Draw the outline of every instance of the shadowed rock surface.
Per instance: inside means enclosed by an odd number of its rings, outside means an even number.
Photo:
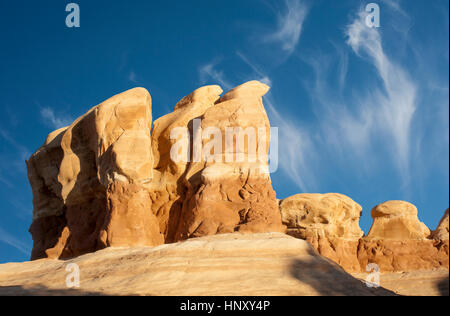
[[[400,272],[382,273],[380,276],[380,284],[382,287],[390,290],[397,294],[407,296],[449,296],[449,270],[444,268],[441,268],[433,270],[424,270],[405,272]],[[359,279],[365,280],[368,274],[362,273],[354,273],[353,276]]]

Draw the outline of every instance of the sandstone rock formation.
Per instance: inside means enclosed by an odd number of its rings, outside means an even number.
[[[217,86],[207,86],[196,90],[176,104],[173,112],[156,120],[151,134],[151,97],[144,88],[136,88],[113,97],[93,108],[69,126],[51,133],[44,144],[27,162],[29,179],[32,187],[34,200],[33,222],[30,229],[34,242],[32,258],[69,258],[111,246],[152,246],[193,237],[238,231],[253,232],[284,231],[270,179],[266,172],[268,147],[270,140],[270,125],[261,100],[269,87],[253,80],[236,88],[221,97],[222,89]],[[214,147],[209,149],[208,155],[196,152],[197,131],[194,127],[197,118],[203,130],[221,131],[220,141],[227,141],[225,134],[226,127],[263,129],[267,134],[256,143],[257,156],[252,149],[249,141],[244,141],[242,146],[237,145],[240,134],[231,139],[234,147]],[[186,129],[186,161],[173,161],[172,150],[180,140],[172,137],[177,128]],[[208,149],[209,139],[200,137],[200,144]],[[215,156],[227,158],[230,154],[234,161],[210,159]],[[239,156],[243,161],[234,160]]]
[[[348,271],[355,272],[365,272],[368,263],[376,263],[382,272],[426,270],[449,267],[449,260],[448,237],[445,241],[446,219],[445,215],[437,230],[433,233],[434,239],[430,239],[430,230],[418,218],[417,208],[408,202],[400,201],[388,201],[377,206],[372,209],[373,224],[367,236],[363,237],[358,223],[361,211],[361,207],[349,198],[338,194],[299,194],[280,201],[280,206],[283,222],[288,228],[288,234],[308,241],[322,255],[336,262]]]
[[[300,295],[393,295],[393,293],[382,288],[368,288],[364,283],[345,272],[337,265],[317,254],[307,242],[279,233],[242,234],[234,233],[192,239],[178,243],[163,245],[157,247],[109,248],[65,261],[45,259],[22,263],[12,263],[0,265],[0,295],[164,295],[197,296],[217,295],[221,296]],[[67,288],[66,279],[68,275],[67,266],[73,263],[77,264],[81,272],[79,288]]]
[[[245,232],[262,232],[266,231],[279,232],[284,232],[274,190],[272,188],[267,165],[267,161],[270,139],[270,125],[262,103],[262,96],[270,89],[266,85],[253,81],[235,88],[226,94],[212,107],[207,109],[201,119],[201,129],[206,136],[202,138],[202,146],[210,156],[198,162],[193,161],[189,166],[185,176],[187,188],[186,198],[184,202],[175,240],[180,240],[192,237],[197,237],[219,233],[228,233],[236,231]],[[211,140],[210,134],[220,135],[220,148],[214,147],[210,149],[207,145]],[[229,136],[229,128],[240,129],[234,138]],[[265,136],[258,138],[258,129],[263,129]],[[243,138],[239,147],[239,139],[247,135],[247,142]],[[256,142],[251,144],[252,137]]]
[[[418,219],[416,206],[402,201],[387,201],[372,209],[373,225],[365,238],[358,224],[362,209],[356,202],[341,194],[300,194],[281,201],[277,201],[268,170],[268,153],[270,142],[270,125],[261,99],[270,87],[256,81],[251,81],[235,88],[223,95],[220,86],[207,86],[199,88],[179,101],[172,112],[152,122],[150,94],[143,88],[132,89],[113,97],[94,107],[69,126],[50,133],[45,142],[27,162],[29,180],[33,191],[33,222],[30,229],[34,242],[31,258],[71,258],[109,247],[121,247],[156,246],[196,237],[229,233],[249,233],[282,232],[307,241],[321,254],[353,272],[364,272],[368,263],[378,263],[382,272],[449,268],[448,210],[436,230],[432,232]]]
[[[355,239],[361,238],[364,234],[359,226],[359,221],[362,211],[362,207],[347,196],[341,194],[331,193],[329,194],[298,194],[285,199],[280,202],[280,208],[283,222],[288,228],[288,234],[304,239],[320,236],[327,237],[337,237]]]
[[[211,108],[220,97],[222,90],[219,86],[207,86],[198,89],[178,102],[175,106],[174,111],[156,120],[153,125],[152,138],[152,150],[154,158],[154,178],[152,182],[147,185],[153,202],[152,209],[158,218],[160,225],[160,230],[164,235],[167,242],[173,242],[178,225],[182,207],[186,195],[185,174],[189,164],[188,160],[176,162],[171,159],[170,154],[172,148],[179,139],[171,139],[171,132],[179,128],[187,128],[192,136],[192,123],[193,119],[200,119],[204,112],[209,108]],[[189,141],[191,136],[187,136]]]
[[[379,266],[381,271],[405,271],[424,270],[449,266],[449,257],[448,246],[439,241],[429,239],[430,235],[430,230],[421,222],[417,219],[417,208],[413,205],[407,202],[401,201],[388,201],[377,206],[372,209],[373,224],[367,236],[362,239],[358,248],[358,259],[362,268],[369,263],[375,263]]]
[[[364,271],[366,266],[370,263],[376,263],[381,271],[386,272],[403,272],[421,270],[429,270],[449,267],[449,261],[448,242],[445,244],[431,240],[426,239],[422,240],[411,240],[407,241],[397,240],[368,240],[362,239],[358,248],[358,257],[361,267],[361,271]]]
[[[153,157],[150,149],[151,107],[151,97],[145,89],[137,88],[118,95],[93,108],[68,127],[51,133],[44,144],[27,162],[29,180],[33,191],[33,222],[30,229],[34,242],[32,259],[49,257],[56,258],[68,258],[114,245],[157,245],[163,242],[156,218],[151,211],[151,201],[142,185],[152,180],[153,172]]]
[[[349,270],[354,271],[359,271],[360,266],[357,258],[357,251],[359,240],[363,235],[363,233],[359,226],[359,220],[362,211],[362,207],[347,196],[340,194],[330,193],[332,194],[298,194],[280,201],[280,207],[283,223],[288,227],[287,233],[295,237],[307,240],[322,255],[334,261]]]
[[[431,238],[435,239],[436,240],[448,241],[449,239],[449,209],[447,209],[443,217],[440,221],[437,227],[432,233]]]
[[[388,201],[374,207],[371,212],[373,223],[371,228],[365,239],[381,239],[385,240],[389,239],[398,240],[409,240],[413,239],[418,240],[423,240],[430,236],[430,231],[425,224],[419,221],[417,208],[413,204],[403,201]]]

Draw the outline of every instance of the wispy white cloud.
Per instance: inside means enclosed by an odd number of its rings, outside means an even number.
[[[337,74],[340,91],[344,88],[346,82],[348,70],[349,58],[347,50],[342,47],[342,46],[332,42],[333,47],[334,47],[337,54],[339,60],[338,63],[338,76]]]
[[[14,210],[12,214],[22,220],[29,220],[32,208],[31,199],[28,193],[29,189],[26,179],[27,179],[26,159],[30,157],[31,153],[26,146],[20,143],[16,136],[0,128],[0,141],[1,147],[7,150],[0,150],[0,181],[3,185],[4,192],[15,197],[4,202],[11,204]],[[3,205],[6,211],[8,209],[8,205]]]
[[[224,89],[229,90],[233,88],[233,85],[225,79],[225,76],[223,72],[217,68],[219,61],[220,60],[216,59],[211,62],[207,64],[203,65],[199,68],[199,73],[202,84],[206,84],[209,83],[214,84],[218,84]],[[213,82],[210,81],[212,80]]]
[[[396,13],[399,13],[406,17],[408,16],[407,14],[402,8],[400,4],[401,1],[399,0],[380,0],[382,4],[387,6],[393,11]]]
[[[316,188],[316,182],[312,173],[312,161],[316,158],[316,154],[311,135],[294,120],[289,120],[287,114],[280,112],[270,93],[264,97],[264,102],[269,114],[271,126],[278,127],[279,132],[278,139],[279,152],[278,153],[279,165],[284,174],[295,183],[302,192],[310,192]]]
[[[310,192],[316,185],[313,175],[311,173],[312,168],[310,162],[314,159],[315,155],[313,143],[307,132],[296,122],[288,119],[288,114],[280,110],[270,91],[264,97],[264,103],[270,120],[271,126],[277,127],[279,132],[278,143],[278,147],[279,151],[278,156],[280,169],[293,183],[297,185],[302,192]],[[248,66],[250,71],[246,71],[246,76],[242,80],[257,80],[271,86],[272,81],[264,70],[258,66],[242,53],[238,51],[237,56]],[[203,75],[214,79],[228,89],[236,86],[226,78],[222,70],[218,70],[216,63],[210,63],[203,71]]]
[[[138,82],[136,73],[132,70],[132,72],[131,70],[128,76],[128,80],[134,83],[137,83]]]
[[[289,55],[293,53],[299,41],[302,30],[303,24],[307,15],[308,8],[304,1],[296,0],[285,0],[285,7],[284,11],[277,14],[277,26],[274,32],[267,34],[264,38],[264,42],[275,43],[282,46],[280,47]]]
[[[317,51],[302,53],[301,60],[313,68],[314,80],[303,78],[302,82],[312,101],[312,109],[317,119],[314,129],[303,128],[303,138],[315,135],[314,141],[307,150],[325,155],[329,153],[335,157],[334,163],[355,163],[360,175],[373,173],[377,165],[384,166],[389,162],[397,168],[405,189],[410,183],[410,166],[413,153],[411,147],[416,146],[412,141],[411,133],[414,116],[417,108],[417,86],[407,71],[391,57],[387,55],[383,47],[381,35],[377,29],[367,27],[365,23],[365,12],[361,11],[345,28],[346,42],[357,57],[373,66],[366,71],[368,75],[363,82],[370,82],[368,86],[364,83],[360,86],[352,86],[350,94],[343,94],[344,90],[348,92],[347,73],[350,60],[346,48],[339,44],[331,43],[335,50],[325,54]],[[312,166],[315,159],[305,156],[306,164]],[[308,184],[308,173],[302,173],[303,180]],[[303,121],[295,124],[302,125]],[[374,73],[369,69],[375,69]]]
[[[342,96],[341,89],[337,89],[338,78],[342,75],[341,70],[337,70],[337,78],[332,66],[339,62],[339,56],[322,55],[319,51],[309,56],[303,56],[302,61],[309,65],[313,70],[314,76],[312,80],[307,78],[302,79],[304,88],[308,93],[311,100],[312,110],[316,117],[313,125],[306,126],[304,121],[299,121],[296,125],[305,126],[304,133],[305,137],[315,137],[308,151],[321,154],[309,158],[305,165],[310,165],[309,174],[304,172],[305,181],[309,182],[318,177],[319,170],[314,168],[321,165],[331,165],[337,170],[344,165],[354,164],[358,171],[354,173],[357,177],[365,176],[374,166],[371,144],[372,129],[374,124],[372,111],[365,98],[359,100],[357,96],[353,95],[350,100]],[[334,158],[332,162],[327,159],[330,155]]]
[[[253,72],[252,74],[253,78],[252,80],[257,80],[269,86],[272,86],[272,82],[266,73],[265,73],[257,66],[248,59],[242,52],[238,51],[236,53],[239,58],[246,64],[250,67]],[[254,78],[256,73],[256,78]]]
[[[13,110],[13,107],[8,105],[6,105],[2,107],[7,117],[9,122],[12,127],[16,127],[18,126],[20,122],[19,117],[17,112]]]
[[[0,182],[7,186],[7,187],[11,188],[15,187],[14,186],[8,179],[4,177],[0,174]]]
[[[417,151],[416,144],[412,143],[411,130],[417,107],[417,85],[402,65],[386,53],[379,30],[365,26],[365,13],[362,9],[345,28],[346,41],[341,43],[330,42],[334,49],[326,54],[317,51],[302,53],[302,60],[314,69],[315,80],[302,79],[312,101],[312,110],[316,115],[316,121],[313,126],[299,118],[290,115],[290,110],[285,107],[278,107],[274,95],[269,92],[265,97],[266,108],[273,126],[279,127],[280,138],[280,168],[304,193],[317,188],[316,182],[326,160],[325,155],[333,155],[333,166],[337,167],[354,163],[359,175],[373,173],[376,166],[385,166],[389,161],[398,170],[404,185],[408,184],[413,151]],[[297,45],[307,11],[306,6],[299,1],[286,1],[285,21],[279,20],[279,27],[272,37],[272,41],[291,43],[283,46],[288,52]],[[368,76],[363,81],[371,82],[369,86],[359,85],[348,87],[349,67],[355,55],[362,61],[374,66],[366,68]],[[258,79],[272,85],[272,80],[268,74],[269,68],[257,65],[248,55],[238,51],[237,55],[250,69],[246,74],[246,78]],[[203,73],[228,83],[222,71],[218,70],[218,63],[212,63],[203,69]],[[400,32],[403,39],[407,43],[407,32]],[[397,2],[392,10],[401,10]],[[410,21],[406,16],[405,21]]]
[[[28,149],[17,141],[12,137],[4,130],[0,129],[0,135],[5,141],[11,145],[14,150],[10,150],[6,153],[7,157],[2,159],[2,166],[8,166],[7,170],[4,170],[10,172],[13,171],[17,171],[23,174],[26,174],[26,169],[25,160],[28,159],[31,153]],[[12,184],[6,177],[2,182]]]
[[[70,125],[73,121],[73,120],[70,116],[66,115],[57,115],[53,109],[49,107],[44,107],[40,109],[41,118],[43,119],[44,123],[55,129],[57,129]]]
[[[272,46],[271,51],[276,52],[277,57],[270,55],[270,62],[264,67],[259,66],[243,53],[239,51],[236,52],[237,56],[249,67],[251,71],[246,73],[245,80],[258,80],[272,87],[272,81],[267,73],[268,64],[280,65],[284,61],[291,56],[297,46],[302,32],[303,24],[308,12],[308,8],[304,1],[298,0],[285,0],[284,5],[284,9],[280,11],[276,11],[277,19],[277,24],[275,29],[270,32],[260,32],[265,34],[262,39],[263,43]],[[289,121],[284,113],[280,113],[270,92],[263,98],[271,120],[271,125],[279,128],[279,150],[281,154],[279,156],[280,168],[302,191],[306,192],[312,187],[314,182],[309,174],[309,170],[307,162],[313,152],[309,136],[303,132],[299,125],[293,122]],[[231,82],[227,80],[222,70],[219,70],[219,60],[217,59],[203,66],[199,69],[200,78],[203,84],[207,83],[211,79],[218,83],[225,89],[229,90],[234,86]]]
[[[21,241],[0,227],[0,241],[9,245],[13,247],[18,250],[24,254],[29,255],[31,251],[30,247],[25,243]]]
[[[294,120],[288,119],[289,114],[281,110],[270,90],[264,97],[264,102],[270,121],[271,126],[278,128],[278,147],[279,151],[278,156],[280,170],[303,192],[309,192],[317,186],[311,173],[312,169],[310,163],[315,157],[313,142],[306,130]],[[236,55],[250,68],[251,72],[246,72],[251,76],[244,80],[257,80],[271,86],[273,83],[269,76],[262,68],[258,66],[242,53],[238,51]]]
[[[374,127],[392,139],[392,147],[397,166],[406,180],[409,169],[409,162],[411,135],[411,126],[414,114],[416,110],[416,103],[417,87],[403,67],[387,56],[383,48],[381,36],[377,28],[370,28],[365,25],[365,14],[361,11],[353,22],[347,26],[346,30],[347,42],[357,55],[368,60],[375,68],[379,77],[382,81],[383,85],[382,89],[375,87],[372,89],[371,94],[368,98],[372,104],[371,108],[376,121]]]

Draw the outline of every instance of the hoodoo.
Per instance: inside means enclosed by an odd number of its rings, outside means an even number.
[[[67,127],[51,133],[42,147],[31,156],[27,163],[29,180],[32,187],[34,200],[33,221],[30,229],[34,242],[32,258],[69,258],[112,246],[154,246],[194,237],[234,232],[285,232],[268,172],[268,151],[270,140],[270,126],[261,98],[270,88],[255,80],[235,88],[221,97],[222,89],[217,86],[206,86],[198,89],[177,103],[173,112],[154,121],[152,133],[151,96],[144,88],[137,88],[117,95],[94,107]],[[180,140],[170,137],[176,128],[183,128],[194,135],[198,132],[193,129],[193,120],[199,121],[202,130],[216,129],[223,144],[230,141],[226,136],[226,127],[261,130],[265,132],[263,141],[238,133],[224,149],[213,152],[213,156],[223,158],[210,160],[204,151],[197,158],[193,142],[189,142],[187,153],[190,159],[181,162],[171,159],[172,147]],[[209,139],[201,138],[202,145],[206,145]]]

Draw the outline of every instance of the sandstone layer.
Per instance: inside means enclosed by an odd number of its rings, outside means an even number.
[[[376,263],[379,267],[381,271],[403,271],[426,270],[444,267],[448,269],[449,265],[449,254],[448,241],[435,240],[430,238],[430,231],[425,224],[419,221],[417,208],[413,205],[404,201],[388,201],[373,207],[371,214],[373,219],[373,223],[368,235],[361,239],[358,249],[358,259],[363,269],[369,263]]]
[[[412,204],[402,201],[388,201],[377,206],[372,209],[373,224],[368,234],[364,238],[359,226],[359,219],[361,212],[361,207],[355,202],[349,198],[338,194],[299,194],[280,201],[280,210],[282,214],[283,223],[288,227],[288,234],[308,241],[322,255],[341,265],[346,270],[352,272],[365,272],[370,263],[377,264],[381,272],[401,272],[444,268],[449,269],[449,253],[448,234],[445,233],[448,226],[448,211],[436,229],[430,237],[430,231],[423,223],[419,221],[417,208]]]
[[[347,196],[340,194],[331,193],[329,194],[298,194],[280,201],[280,208],[283,222],[287,227],[287,233],[295,237],[307,240],[322,255],[333,260],[350,271],[359,271],[360,265],[357,259],[357,251],[359,240],[363,235],[363,233],[359,226],[359,220],[362,211],[362,207]]]
[[[150,149],[151,107],[151,97],[145,89],[136,88],[113,97],[93,108],[69,126],[51,133],[44,144],[27,162],[29,180],[33,190],[33,222],[30,229],[34,242],[32,259],[49,257],[67,258],[94,251],[109,246],[159,245],[163,242],[156,218],[151,211],[151,202],[142,184],[152,180],[153,172],[153,157]]]
[[[221,296],[298,295],[394,295],[390,291],[380,288],[368,288],[365,283],[353,277],[336,264],[318,255],[307,242],[279,233],[270,233],[248,234],[234,233],[190,239],[182,242],[154,247],[109,248],[65,261],[46,259],[23,263],[12,263],[0,265],[0,295],[182,295],[193,296],[217,295]],[[78,264],[80,271],[80,288],[67,289],[66,279],[70,272],[66,272],[66,267],[73,263]]]
[[[173,112],[154,121],[152,133],[151,96],[144,88],[136,88],[113,97],[93,108],[69,126],[51,133],[44,144],[27,162],[29,180],[33,190],[33,222],[30,229],[34,242],[32,258],[69,258],[112,246],[154,246],[195,237],[233,232],[284,232],[269,174],[267,157],[270,141],[270,126],[261,98],[270,88],[256,81],[251,81],[233,89],[221,97],[222,89],[217,86],[208,86],[198,89],[178,102]],[[231,148],[224,145],[208,147],[210,139],[215,134],[210,131],[219,133],[222,144],[230,141],[225,135],[227,127],[243,129],[231,139]],[[254,150],[245,134],[248,128],[265,131],[264,137],[258,138]],[[181,142],[181,152],[185,159],[177,160],[172,157]],[[182,138],[174,138],[173,133],[181,129]],[[202,137],[201,131],[209,131],[208,137]],[[196,143],[206,150],[198,152]]]
[[[373,240],[383,239],[384,240],[422,240],[428,238],[431,232],[426,226],[425,224],[419,221],[417,208],[413,204],[403,201],[388,201],[375,206],[371,211],[371,215],[373,219],[373,223],[369,232],[365,238]]]
[[[263,95],[267,93],[269,87],[256,81],[252,81],[235,88],[219,99],[214,106],[207,109],[201,118],[202,147],[206,153],[206,158],[196,162],[194,157],[185,174],[185,183],[187,187],[186,198],[182,208],[182,212],[174,240],[238,231],[243,232],[261,232],[265,231],[284,232],[285,228],[281,223],[281,218],[278,208],[275,192],[272,187],[268,170],[268,153],[270,141],[270,125],[262,101]],[[213,135],[220,138],[219,146],[207,147]],[[258,135],[259,130],[263,131],[263,136]]]
[[[178,140],[171,138],[171,133],[177,129],[186,129],[189,133],[186,137],[185,141],[190,142],[193,131],[192,123],[194,119],[200,119],[204,112],[209,108],[213,107],[223,91],[219,86],[205,86],[196,90],[189,95],[181,99],[174,107],[174,111],[158,119],[153,123],[152,140],[152,150],[154,158],[154,178],[152,182],[147,185],[153,202],[152,209],[158,218],[160,225],[160,231],[164,234],[166,242],[173,242],[178,225],[182,207],[185,199],[187,189],[185,183],[185,174],[189,165],[190,153],[186,152],[187,158],[183,161],[175,161],[171,159],[171,150]],[[191,149],[190,143],[186,145]]]

